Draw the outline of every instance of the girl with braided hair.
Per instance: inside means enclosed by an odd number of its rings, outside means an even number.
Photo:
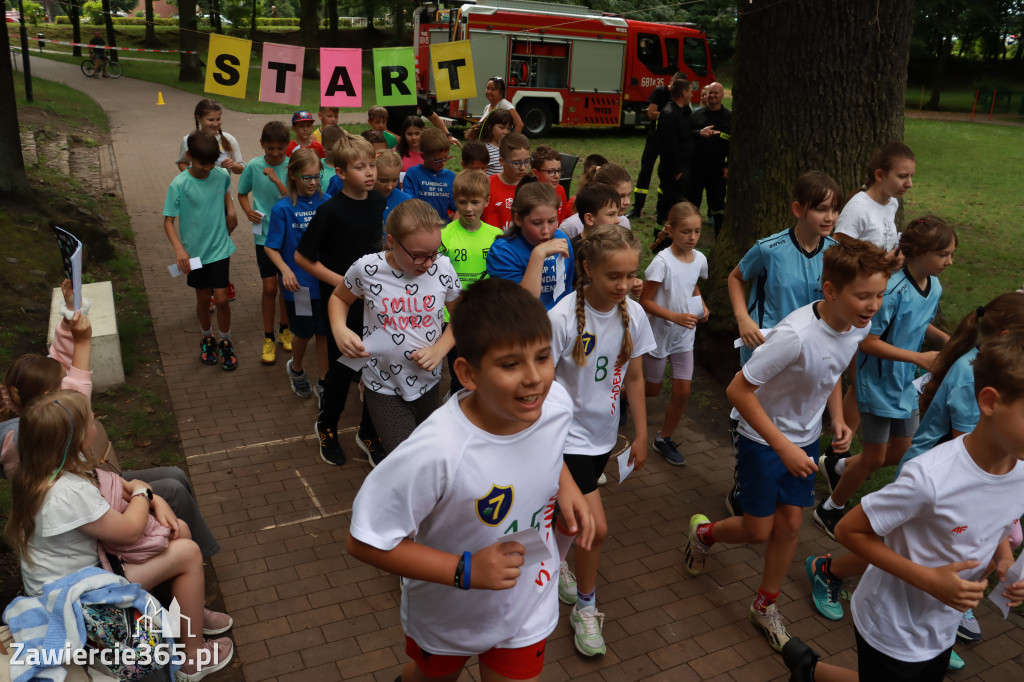
[[[574,415],[565,446],[564,461],[588,503],[595,520],[595,536],[590,550],[575,548],[576,577],[562,561],[559,573],[559,599],[575,606],[570,615],[576,648],[587,657],[606,653],[602,631],[604,615],[596,610],[596,583],[601,546],[609,531],[597,483],[616,443],[624,392],[630,406],[636,434],[628,460],[639,470],[647,457],[647,433],[642,362],[629,362],[656,348],[650,324],[640,305],[628,297],[639,265],[640,242],[631,231],[618,225],[605,225],[593,228],[580,242],[578,264],[580,270],[576,290],[549,311],[553,329],[552,354],[556,367],[555,378],[574,399]]]

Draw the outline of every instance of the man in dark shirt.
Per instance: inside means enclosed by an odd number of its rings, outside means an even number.
[[[690,129],[689,83],[681,79],[672,81],[670,88],[671,101],[662,109],[658,118],[657,143],[661,158],[658,170],[660,184],[657,205],[657,225],[665,225],[670,208],[679,201],[685,198],[691,171],[691,161],[693,154],[693,136]],[[661,232],[656,228],[655,237]]]
[[[695,149],[687,198],[699,208],[701,204],[702,194],[706,192],[710,216],[713,220],[715,235],[719,234],[724,218],[725,195],[726,189],[729,143],[731,128],[731,112],[722,105],[724,87],[716,82],[708,86],[707,102],[706,107],[692,114],[690,120],[695,142]]]
[[[645,204],[655,164],[659,155],[657,139],[657,121],[661,110],[671,99],[668,85],[660,85],[653,90],[647,100],[648,106],[645,113],[649,121],[647,128],[647,135],[641,161],[641,165],[634,192],[632,207],[627,217],[631,219],[640,217]],[[673,80],[680,79],[687,79],[686,73],[678,72],[673,76]]]
[[[90,47],[90,55],[94,63],[94,78],[99,78],[106,75],[101,68],[102,63],[106,61],[105,51],[104,49],[105,43],[101,36],[101,31],[95,30],[93,39],[88,44],[95,47]]]

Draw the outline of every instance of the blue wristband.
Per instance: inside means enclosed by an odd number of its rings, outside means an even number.
[[[471,560],[472,556],[470,551],[463,552],[464,570],[461,583],[461,589],[465,590],[469,590],[471,586]]]

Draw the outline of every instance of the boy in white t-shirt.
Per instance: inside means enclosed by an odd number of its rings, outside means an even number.
[[[450,321],[460,353],[453,369],[466,389],[452,396],[369,474],[355,500],[347,550],[359,560],[404,577],[401,613],[409,661],[398,679],[407,681],[438,677],[456,679],[470,656],[477,655],[492,680],[535,679],[543,669],[545,640],[558,622],[557,585],[559,558],[552,521],[556,500],[560,509],[559,532],[570,536],[579,532],[578,545],[589,549],[594,533],[593,516],[562,460],[562,448],[572,419],[573,401],[554,380],[550,323],[543,304],[515,283],[499,279],[484,279],[465,291]],[[536,527],[550,556],[535,560],[519,542],[502,542],[503,536]]]
[[[791,639],[783,654],[795,680],[879,680],[927,682],[943,680],[963,611],[978,606],[988,584],[987,577],[994,569],[1002,582],[1014,560],[1008,538],[1015,520],[1024,515],[1024,468],[1018,461],[1024,458],[1024,333],[1010,332],[984,343],[974,364],[975,392],[981,416],[973,432],[941,444],[905,464],[895,482],[867,496],[836,527],[837,540],[871,563],[853,596],[852,607],[858,653],[858,673],[818,662],[818,655],[798,639]],[[1024,601],[1024,580],[1002,587],[999,592],[1013,607]]]
[[[749,621],[763,629],[772,648],[779,652],[790,638],[776,605],[783,578],[792,562],[802,520],[802,507],[813,506],[821,420],[826,405],[830,412],[836,449],[844,451],[853,434],[843,421],[840,377],[868,332],[872,316],[880,309],[889,277],[890,259],[879,247],[840,234],[838,244],[825,251],[822,268],[822,291],[825,298],[791,312],[770,332],[726,390],[735,408],[732,417],[738,421],[736,474],[744,494],[743,517],[731,517],[713,524],[703,515],[691,516],[688,542],[685,549],[686,568],[693,576],[703,572],[707,555],[715,542],[738,544],[767,542],[764,571],[756,598],[749,611]]]

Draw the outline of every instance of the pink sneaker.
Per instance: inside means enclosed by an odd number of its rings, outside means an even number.
[[[230,662],[233,656],[234,650],[232,641],[227,637],[214,640],[205,640],[203,647],[208,653],[203,655],[204,659],[209,659],[200,669],[198,661],[188,661],[175,674],[175,682],[198,682],[209,675],[225,668]]]
[[[203,634],[208,636],[221,634],[231,629],[233,625],[233,620],[228,614],[217,612],[204,608],[203,621]]]

